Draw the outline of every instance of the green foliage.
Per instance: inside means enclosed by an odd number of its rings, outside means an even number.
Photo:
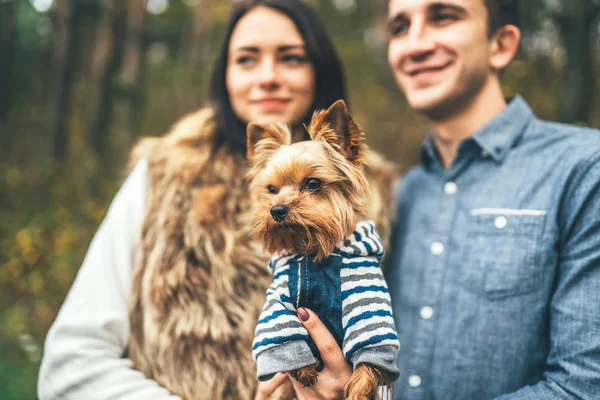
[[[36,388],[37,377],[39,366],[39,361],[30,357],[19,345],[17,341],[4,339],[0,335],[0,384],[3,400],[33,400],[37,399]]]

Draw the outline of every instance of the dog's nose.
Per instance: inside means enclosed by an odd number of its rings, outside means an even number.
[[[287,206],[281,205],[276,205],[271,208],[270,212],[273,219],[277,222],[282,222],[286,217],[288,215],[289,209]]]

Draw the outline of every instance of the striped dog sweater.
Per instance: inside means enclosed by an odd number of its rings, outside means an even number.
[[[268,263],[273,276],[273,281],[267,291],[266,301],[256,327],[252,353],[257,363],[257,373],[259,381],[269,380],[276,372],[290,371],[314,364],[318,360],[319,370],[324,366],[317,348],[296,315],[296,308],[305,307],[314,310],[335,338],[346,358],[355,367],[362,363],[368,363],[385,369],[397,379],[399,373],[396,365],[399,343],[392,315],[391,303],[386,282],[379,266],[384,254],[383,246],[372,221],[362,221],[357,226],[352,235],[337,247],[331,255],[318,263],[303,255],[276,255]]]

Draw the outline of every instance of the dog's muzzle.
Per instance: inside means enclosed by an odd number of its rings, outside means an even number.
[[[281,205],[275,205],[270,209],[270,213],[273,219],[277,222],[281,222],[285,219],[289,212],[289,208],[287,206]]]

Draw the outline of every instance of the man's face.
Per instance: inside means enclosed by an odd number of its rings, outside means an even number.
[[[497,77],[490,65],[490,51],[491,43],[487,33],[488,15],[484,0],[389,0],[389,29],[391,36],[388,53],[388,60],[400,88],[413,108],[434,118],[443,118],[457,112],[464,106],[475,100],[486,84]]]

